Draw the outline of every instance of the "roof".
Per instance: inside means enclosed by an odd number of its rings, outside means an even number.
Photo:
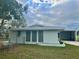
[[[20,28],[12,29],[10,30],[64,30],[64,28],[63,27],[55,26],[48,26],[36,25],[31,25],[33,26],[28,26],[24,28]]]

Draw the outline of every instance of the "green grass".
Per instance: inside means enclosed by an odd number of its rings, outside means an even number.
[[[63,48],[59,47],[47,47],[35,45],[20,45],[16,46],[14,49],[10,49],[9,51],[3,51],[5,52],[0,51],[0,58],[3,59],[79,59],[79,47],[68,45],[65,46],[67,47],[61,47]]]

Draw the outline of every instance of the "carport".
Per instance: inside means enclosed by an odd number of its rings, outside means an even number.
[[[64,31],[60,32],[59,36],[60,34],[60,39],[63,40],[71,41],[75,41],[75,31]]]

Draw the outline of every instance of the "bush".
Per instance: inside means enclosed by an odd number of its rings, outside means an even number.
[[[77,37],[77,41],[79,41],[79,34]]]
[[[3,51],[1,50],[6,50],[7,49],[8,51],[9,47],[9,45],[5,42],[7,41],[0,41],[0,50]]]

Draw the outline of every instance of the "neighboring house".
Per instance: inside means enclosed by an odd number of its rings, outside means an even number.
[[[10,43],[24,44],[36,44],[46,46],[63,46],[61,47],[65,46],[65,44],[61,42],[59,35],[59,31],[60,32],[64,30],[62,27],[53,26],[49,26],[35,25],[31,25],[33,26],[29,26],[25,28],[21,28],[11,29],[10,32],[9,40],[10,38]]]

